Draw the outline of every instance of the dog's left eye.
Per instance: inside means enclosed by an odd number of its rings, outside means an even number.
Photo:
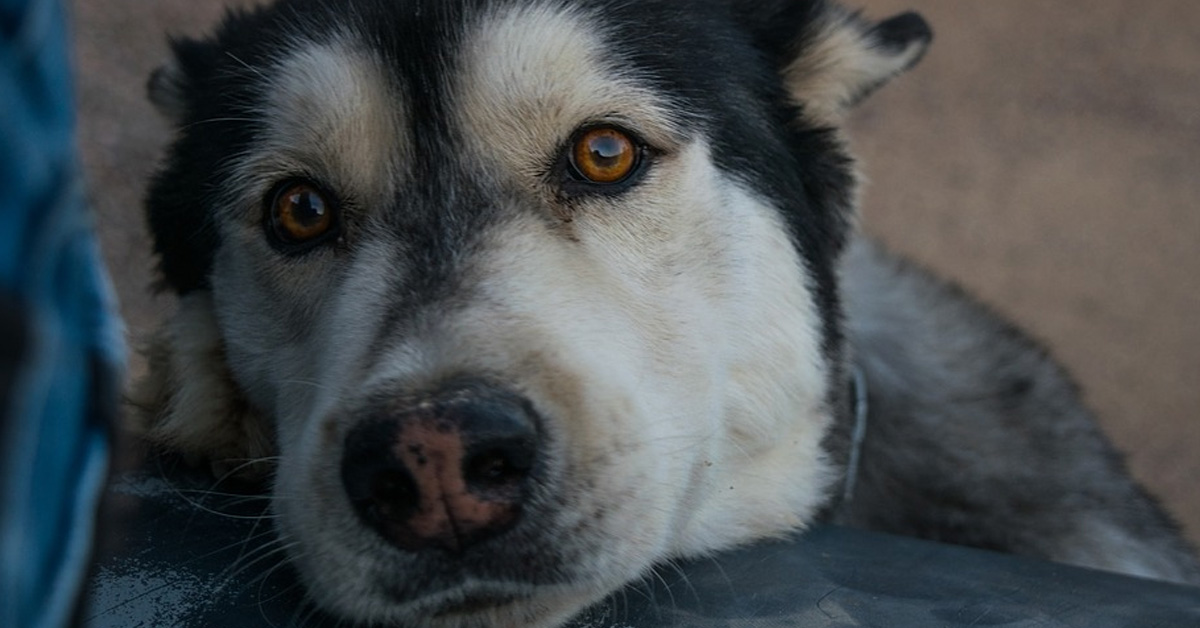
[[[572,139],[567,154],[567,159],[572,177],[579,182],[594,186],[608,186],[630,182],[640,170],[645,150],[637,139],[627,132],[615,126],[604,125],[584,128],[578,131]]]
[[[285,246],[312,245],[323,241],[337,230],[336,205],[330,197],[313,183],[306,180],[289,180],[276,186],[268,201],[267,224],[268,230],[276,242]]]

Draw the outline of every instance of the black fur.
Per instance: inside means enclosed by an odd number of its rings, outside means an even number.
[[[1115,523],[1122,533],[1144,528],[1160,539],[1155,556],[1180,556],[1181,575],[1195,578],[1195,569],[1165,517],[1127,476],[1059,368],[1018,332],[956,293],[916,271],[893,267],[889,257],[857,254],[871,273],[848,281],[877,288],[867,295],[839,290],[839,261],[850,245],[855,166],[836,129],[825,127],[786,91],[780,73],[812,45],[832,18],[857,28],[880,49],[898,51],[933,36],[924,20],[910,13],[873,25],[822,0],[557,0],[564,6],[579,7],[596,18],[609,60],[668,101],[682,133],[709,137],[716,166],[744,182],[780,210],[816,294],[832,407],[847,419],[845,356],[851,346],[871,385],[872,427],[865,444],[854,499],[825,513],[843,523],[1078,562],[1106,542],[1101,533],[1075,529],[1097,520]],[[315,248],[329,255],[354,255],[357,231],[387,234],[399,269],[387,279],[388,307],[373,335],[381,343],[419,330],[421,312],[445,312],[447,302],[471,300],[461,284],[477,246],[518,193],[460,159],[464,141],[454,127],[453,76],[471,14],[516,0],[285,0],[270,8],[229,14],[211,40],[175,42],[178,72],[164,71],[151,81],[159,102],[178,117],[179,136],[149,192],[147,211],[165,285],[180,294],[209,288],[215,253],[222,246],[213,211],[240,211],[220,195],[234,160],[262,139],[265,98],[260,71],[296,49],[335,36],[336,24],[382,60],[392,92],[405,99],[405,138],[417,156],[404,175],[404,191],[368,212],[358,207],[359,200],[313,172],[282,173],[316,180],[340,197],[343,238]],[[954,398],[939,379],[940,359],[971,375],[956,381],[980,398]],[[849,422],[841,421],[827,441],[835,459],[844,458]],[[1029,461],[1026,489],[1007,474],[1015,458]],[[873,316],[888,321],[881,334],[861,322]],[[885,299],[892,284],[908,287],[894,302]],[[1095,471],[1095,486],[1071,483]],[[888,77],[861,86],[860,98]],[[1071,515],[1072,509],[1098,513],[1094,519]],[[266,198],[268,190],[251,190],[243,197]],[[1111,516],[1132,503],[1129,517]],[[1123,552],[1123,538],[1106,547]],[[308,329],[301,315],[291,328]]]
[[[715,160],[724,170],[743,174],[782,209],[793,238],[814,283],[823,326],[822,345],[829,368],[830,407],[842,408],[843,352],[835,261],[848,236],[854,164],[832,129],[810,125],[779,82],[780,70],[807,46],[817,20],[828,8],[824,1],[758,3],[649,0],[633,4],[610,0],[575,0],[608,21],[615,51],[659,92],[678,102],[677,111],[698,114],[682,123],[712,138]],[[259,96],[253,89],[256,69],[287,52],[290,40],[278,34],[295,32],[319,41],[324,24],[338,23],[346,1],[289,0],[272,9],[229,14],[211,41],[177,41],[174,46],[182,74],[174,87],[185,104],[178,140],[151,186],[146,207],[164,284],[179,295],[208,287],[213,255],[221,243],[211,213],[223,201],[216,195],[230,159],[254,143]],[[396,337],[396,327],[415,324],[411,316],[425,304],[461,296],[455,282],[475,238],[495,216],[495,201],[455,159],[454,140],[443,127],[447,72],[466,14],[484,4],[480,1],[411,0],[399,2],[355,2],[362,37],[381,54],[410,98],[412,140],[423,155],[410,179],[424,183],[397,200],[391,214],[394,231],[403,238],[409,266],[423,272],[393,278],[394,306],[374,334],[379,338]],[[350,216],[347,241],[353,243],[353,220]]]
[[[803,46],[812,21],[826,8],[823,1],[769,3],[646,1],[633,4],[608,0],[576,0],[608,22],[624,61],[681,106],[676,109],[699,114],[683,123],[713,136],[715,157],[722,168],[757,181],[784,210],[796,244],[816,282],[825,321],[824,346],[832,363],[839,364],[838,306],[832,264],[847,237],[852,161],[831,130],[802,124],[803,116],[781,88],[777,72]],[[180,295],[208,287],[214,252],[221,244],[210,213],[223,202],[216,194],[228,174],[228,160],[254,142],[259,95],[254,90],[257,69],[289,51],[288,33],[301,33],[306,41],[321,40],[324,25],[341,21],[346,1],[289,0],[271,9],[229,13],[212,40],[174,42],[181,75],[165,82],[160,74],[151,87],[180,90],[176,99],[184,103],[178,138],[150,188],[146,209],[164,285]],[[444,119],[446,72],[466,14],[484,4],[480,1],[411,0],[399,2],[355,2],[362,37],[396,68],[395,80],[411,95],[412,136],[424,157],[412,179],[426,183],[413,197],[397,200],[395,230],[414,242],[406,249],[422,256],[413,262],[428,271],[397,289],[410,293],[403,302],[415,304],[453,292],[441,283],[454,277],[453,264],[471,244],[471,234],[490,220],[488,197],[462,188],[471,176],[455,176],[454,141],[436,121]],[[446,212],[407,220],[420,206],[445,206]]]

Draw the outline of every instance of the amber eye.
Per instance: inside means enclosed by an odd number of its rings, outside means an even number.
[[[609,184],[621,182],[637,169],[640,158],[640,149],[629,135],[614,127],[597,127],[582,131],[575,138],[570,154],[570,164],[576,174],[584,180],[597,184]]]
[[[281,184],[273,195],[269,211],[269,224],[275,236],[284,244],[302,244],[312,242],[331,232],[335,224],[334,205],[326,195],[312,183],[305,181],[292,181]]]

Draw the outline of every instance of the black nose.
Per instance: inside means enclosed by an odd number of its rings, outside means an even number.
[[[342,479],[346,492],[362,520],[396,546],[412,551],[434,547],[458,551],[509,529],[520,519],[530,478],[538,464],[539,436],[536,416],[530,403],[520,396],[480,382],[458,380],[420,398],[380,403],[346,437],[342,465]]]

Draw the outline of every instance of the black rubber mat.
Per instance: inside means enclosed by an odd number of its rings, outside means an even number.
[[[732,628],[835,627],[926,628],[982,626],[1107,628],[1200,628],[1200,589],[1142,580],[987,552],[835,527],[819,527],[790,542],[765,543],[705,560],[660,568],[642,583],[619,592],[576,619],[572,628],[629,628],[674,627]],[[307,604],[295,576],[279,554],[259,549],[273,536],[270,520],[262,517],[264,497],[213,494],[202,479],[156,472],[124,476],[112,489],[120,500],[131,500],[135,514],[122,524],[116,551],[102,559],[91,585],[85,625],[94,628],[316,627],[340,625]]]

